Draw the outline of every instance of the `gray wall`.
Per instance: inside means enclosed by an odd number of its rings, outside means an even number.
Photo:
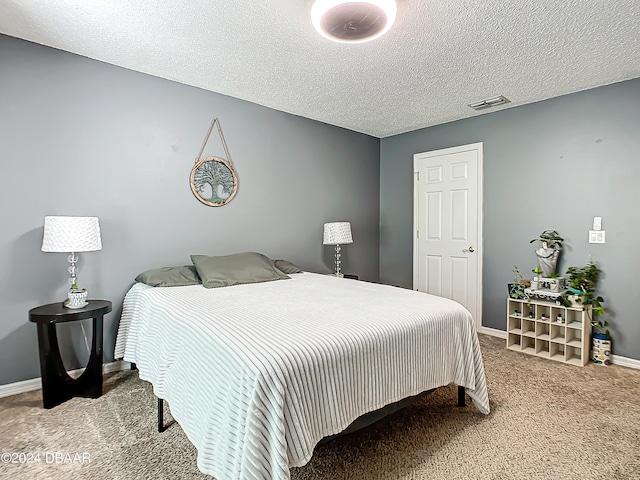
[[[529,273],[536,263],[530,240],[546,229],[556,229],[568,241],[561,257],[560,271],[564,273],[569,265],[583,266],[592,256],[604,272],[600,288],[612,328],[614,354],[640,359],[640,316],[635,294],[637,269],[640,264],[640,219],[638,212],[640,205],[640,79],[625,82],[386,138],[381,141],[380,190],[380,277],[382,282],[412,287],[413,154],[477,142],[484,143],[483,325],[505,330],[506,285],[512,278],[511,267],[517,263],[521,271]],[[588,244],[587,237],[594,216],[602,216],[607,239],[606,245]]]
[[[0,37],[0,268],[0,385],[40,376],[35,325],[28,322],[27,312],[31,307],[64,299],[67,290],[66,255],[40,252],[44,215],[94,215],[100,218],[104,250],[80,255],[79,285],[88,289],[90,298],[112,299],[114,307],[105,324],[105,361],[111,360],[122,299],[137,273],[153,267],[188,264],[190,253],[227,254],[243,251],[259,251],[269,256],[289,259],[304,269],[320,272],[332,271],[333,250],[322,245],[323,222],[344,220],[352,223],[354,243],[343,248],[344,270],[370,280],[378,280],[379,224],[379,143],[378,139],[209,92],[138,73],[5,36]],[[212,117],[219,117],[239,179],[239,193],[226,207],[211,208],[199,203],[190,191],[188,177]],[[87,355],[77,323],[60,329],[68,367],[78,366]],[[214,135],[204,155],[225,156],[219,141]]]

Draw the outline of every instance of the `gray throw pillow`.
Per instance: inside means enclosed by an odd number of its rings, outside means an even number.
[[[181,286],[194,285],[202,283],[194,266],[192,265],[172,267],[163,267],[146,271],[139,274],[134,280],[154,287],[163,286]]]
[[[203,286],[207,288],[214,288],[242,284],[256,283],[291,278],[274,267],[270,259],[264,255],[254,252],[245,252],[237,254],[224,256],[191,255],[191,259],[202,281]]]
[[[285,260],[274,260],[274,264],[276,268],[286,274],[304,273],[304,272],[292,263]]]

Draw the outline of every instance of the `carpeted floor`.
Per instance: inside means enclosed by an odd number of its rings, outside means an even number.
[[[445,387],[372,426],[317,448],[311,462],[304,467],[292,469],[292,480],[363,479],[495,480],[538,479],[551,480],[640,479],[640,371],[615,366],[599,367],[592,364],[579,368],[506,350],[502,339],[480,336],[493,412],[487,416],[478,413],[470,403],[463,409],[456,407],[456,386]],[[197,470],[195,449],[175,422],[162,434],[156,433],[156,402],[149,384],[140,380],[135,371],[115,373],[105,379],[105,394],[99,399],[73,399],[51,410],[42,409],[40,391],[0,399],[0,452],[24,453],[17,461],[32,461],[27,464],[6,463],[5,454],[0,465],[0,479],[211,479]]]

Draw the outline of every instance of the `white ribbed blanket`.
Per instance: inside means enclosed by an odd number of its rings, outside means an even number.
[[[199,286],[153,288],[136,283],[126,295],[114,356],[137,364],[141,378],[152,383],[156,395],[169,401],[171,412],[198,451],[198,468],[220,480],[239,479],[289,479],[289,467],[307,464],[319,439],[342,431],[358,416],[409,396],[450,383],[464,386],[479,412],[490,412],[481,353],[471,315],[460,304],[443,298],[404,289],[304,272],[287,280],[210,289]]]

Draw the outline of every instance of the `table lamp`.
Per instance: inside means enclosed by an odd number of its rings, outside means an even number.
[[[81,308],[87,305],[86,299],[87,295],[86,289],[79,289],[77,284],[76,265],[78,258],[77,252],[84,252],[101,250],[102,246],[99,223],[99,219],[94,217],[51,216],[45,216],[42,252],[60,252],[69,253],[68,259],[70,266],[68,267],[70,288],[67,299],[64,304],[69,308]]]
[[[341,249],[340,245],[353,243],[350,222],[334,222],[330,223],[325,223],[324,226],[323,245],[335,245],[335,277],[343,277],[341,270],[340,249]]]

